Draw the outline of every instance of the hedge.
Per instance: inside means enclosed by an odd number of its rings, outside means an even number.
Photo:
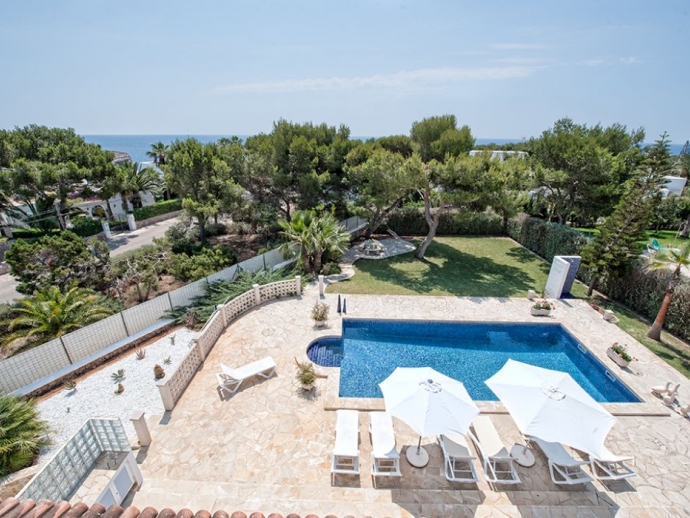
[[[81,237],[89,237],[97,234],[103,231],[100,219],[93,219],[82,217],[73,219],[72,222],[73,226],[70,230]]]
[[[503,235],[501,218],[496,214],[487,212],[467,215],[451,211],[442,213],[437,230],[437,235]],[[427,235],[428,227],[421,208],[404,208],[395,210],[389,217],[387,222],[376,231],[383,234],[388,227],[400,235]]]
[[[660,308],[671,273],[647,271],[639,263],[627,276],[602,280],[596,289],[650,320],[654,320]],[[508,235],[521,244],[549,261],[556,255],[580,255],[580,250],[591,238],[569,227],[522,215],[509,222]],[[674,297],[665,321],[664,329],[684,340],[690,340],[690,328],[686,325],[690,318],[690,281],[682,276],[680,285],[675,290]],[[589,271],[581,266],[577,277],[585,282],[589,281]]]
[[[14,239],[37,239],[42,237],[46,235],[57,235],[62,231],[58,229],[52,229],[46,230],[38,228],[23,228],[21,229],[13,229],[12,234]]]
[[[579,231],[563,225],[551,223],[540,219],[529,217],[524,213],[508,222],[508,236],[551,263],[555,255],[579,255],[581,250],[591,239]]]
[[[171,212],[177,211],[182,209],[182,199],[175,199],[157,203],[152,205],[142,207],[132,210],[136,221],[140,221]]]

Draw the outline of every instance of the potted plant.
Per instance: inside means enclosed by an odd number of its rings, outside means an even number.
[[[295,359],[297,366],[297,372],[296,377],[297,381],[301,384],[303,390],[308,391],[313,389],[315,381],[317,376],[312,363],[308,362],[300,362]]]
[[[554,304],[545,299],[541,300],[537,300],[531,307],[531,315],[536,316],[548,316],[554,308]]]
[[[315,323],[318,328],[324,326],[327,320],[330,308],[327,304],[323,302],[317,301],[312,309],[311,316]]]
[[[615,341],[607,350],[607,354],[615,363],[621,367],[627,367],[629,363],[637,359],[633,357],[627,352],[627,346],[619,344]]]

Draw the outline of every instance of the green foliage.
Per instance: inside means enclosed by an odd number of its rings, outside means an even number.
[[[119,369],[119,370],[111,374],[111,379],[112,381],[117,383],[121,381],[125,378],[125,373],[124,369]]]
[[[79,217],[72,220],[73,227],[70,231],[83,238],[90,237],[102,232],[102,225],[100,220],[83,217]]]
[[[107,281],[107,274],[109,266],[109,250],[106,244],[95,239],[87,243],[73,232],[65,231],[57,235],[44,237],[32,242],[19,239],[5,255],[5,259],[10,268],[10,272],[20,283],[17,288],[20,293],[29,294],[36,290],[57,286],[62,290],[75,283],[82,287],[101,289]]]
[[[341,273],[341,269],[338,263],[334,262],[330,262],[326,264],[325,264],[323,268],[322,269],[322,274],[327,276],[330,275],[334,275],[339,274]]]
[[[293,274],[281,269],[274,271],[262,270],[254,273],[241,271],[235,280],[229,281],[221,281],[205,284],[203,295],[195,298],[189,306],[179,307],[169,313],[169,317],[174,319],[179,324],[184,324],[187,312],[193,310],[199,322],[204,323],[210,318],[217,305],[223,304],[243,293],[252,289],[253,284],[263,285],[291,278]]]
[[[47,235],[51,236],[55,236],[60,234],[62,232],[58,229],[49,229],[37,228],[24,228],[13,230],[13,238],[18,240],[19,239],[23,239],[29,241],[35,240]]]
[[[588,243],[589,239],[581,233],[576,230],[566,226],[554,224],[535,218],[525,217],[524,215],[509,221],[508,226],[508,235],[521,244],[538,255],[551,262],[555,255],[579,255],[581,248]]]
[[[56,285],[41,291],[36,291],[33,297],[22,299],[17,305],[13,312],[16,316],[10,320],[4,322],[11,334],[4,336],[0,345],[3,350],[9,349],[16,340],[27,338],[35,338],[42,342],[59,337],[67,333],[83,327],[112,314],[112,311],[101,303],[101,296],[89,290],[72,286],[62,293]]]
[[[189,256],[183,253],[179,254],[175,254],[171,257],[169,271],[176,279],[184,281],[194,281],[208,276],[230,266],[236,262],[236,255],[229,247],[222,245],[215,245],[208,248],[204,248],[199,254]]]
[[[112,271],[115,277],[114,285],[122,300],[125,290],[132,286],[136,288],[139,303],[148,300],[150,294],[158,289],[159,276],[168,271],[171,256],[169,248],[166,243],[157,243],[153,245],[144,245],[134,251],[116,256],[112,261]]]
[[[319,274],[323,263],[338,258],[347,248],[350,238],[349,234],[339,223],[331,213],[325,213],[319,216],[312,211],[295,213],[291,221],[281,220],[279,222],[283,230],[281,236],[287,240],[282,247],[286,256],[295,246],[299,247],[304,266],[312,273]]]
[[[457,157],[467,154],[472,148],[474,144],[474,138],[469,127],[465,125],[458,130],[456,126],[456,118],[453,114],[426,118],[413,124],[411,130],[411,137],[415,149],[419,154],[423,162],[427,163],[433,160],[443,162],[447,156]]]
[[[138,221],[140,221],[171,212],[177,211],[182,209],[182,199],[174,199],[171,200],[159,202],[152,205],[140,207],[133,210],[134,217]]]
[[[455,211],[447,211],[440,216],[437,235],[503,235],[501,217],[492,212],[472,213],[467,213]],[[413,208],[401,208],[391,213],[387,225],[378,228],[377,233],[385,233],[387,227],[401,235],[426,235],[428,227],[424,219],[423,209]]]
[[[30,466],[42,447],[46,446],[51,443],[47,438],[49,428],[46,422],[40,419],[33,400],[24,400],[16,396],[0,394],[0,478],[24,468]]]

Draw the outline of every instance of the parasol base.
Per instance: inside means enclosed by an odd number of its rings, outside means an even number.
[[[524,467],[530,467],[534,465],[536,461],[533,452],[524,445],[520,444],[516,444],[511,448],[510,453],[517,464]]]
[[[419,448],[419,449],[415,446],[409,446],[406,451],[406,456],[408,463],[414,467],[420,468],[427,465],[429,461],[429,455],[427,451],[423,448]]]

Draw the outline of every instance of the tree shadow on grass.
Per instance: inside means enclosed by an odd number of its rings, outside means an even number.
[[[542,272],[548,275],[551,266],[544,260],[532,252],[522,247],[513,247],[505,253],[505,254],[520,263],[525,264],[536,264]]]
[[[462,252],[444,243],[434,242],[429,248],[426,259],[420,261],[414,258],[412,253],[394,257],[384,261],[372,261],[357,265],[362,271],[368,273],[373,279],[421,294],[429,294],[434,293],[461,296],[490,297],[506,297],[525,293],[529,289],[533,289],[537,281],[529,274],[519,267],[498,263],[489,257],[482,257]],[[536,260],[532,255],[531,260]]]

